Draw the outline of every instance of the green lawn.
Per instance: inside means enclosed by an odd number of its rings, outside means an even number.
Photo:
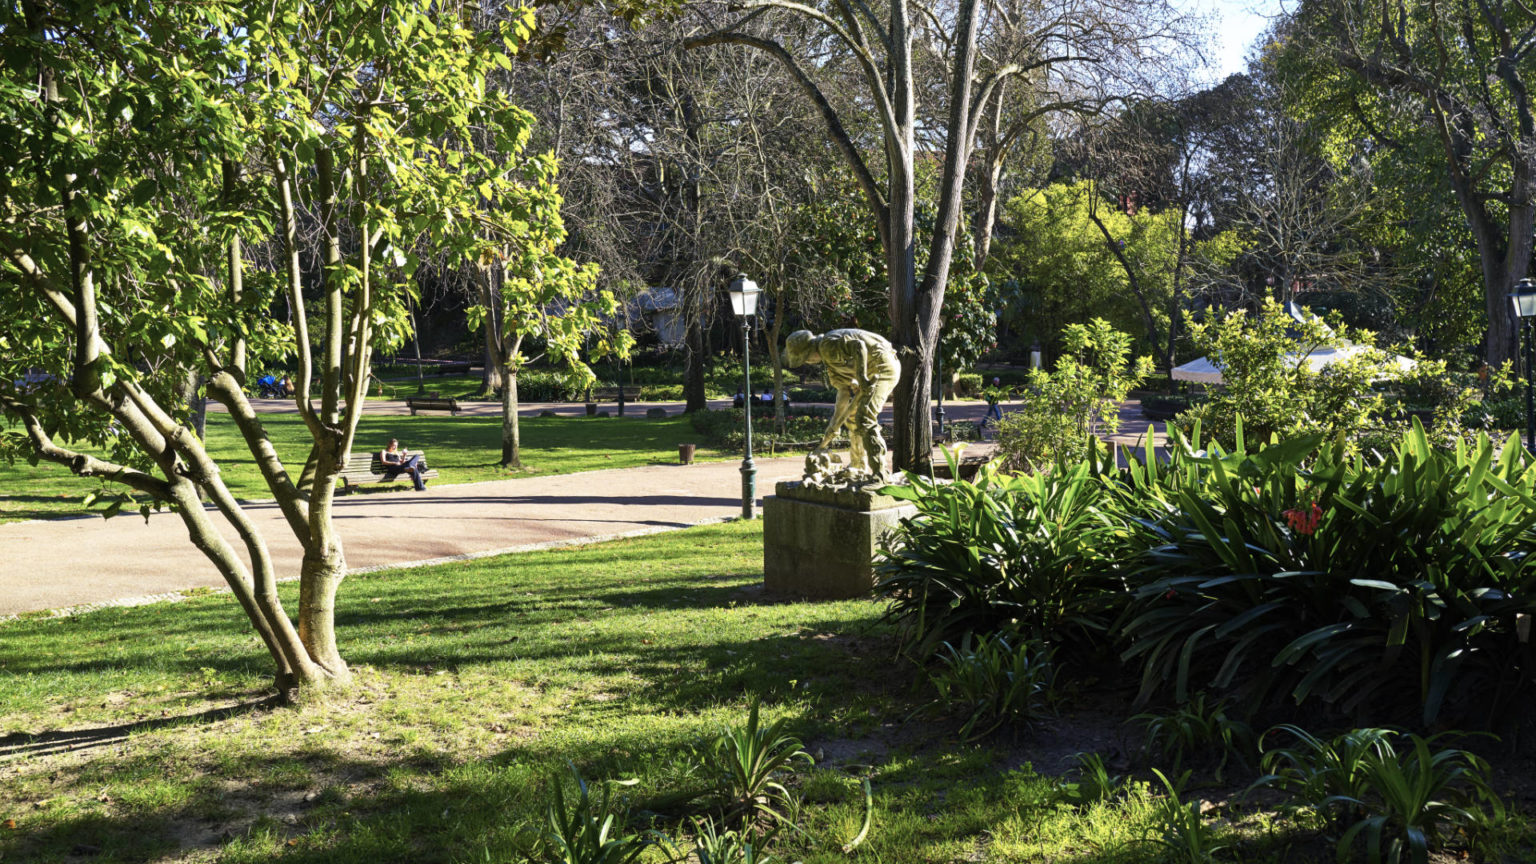
[[[741,723],[754,697],[822,757],[790,781],[804,800],[805,837],[789,837],[780,857],[808,862],[1145,861],[1157,802],[1143,784],[1117,802],[1075,810],[1020,758],[1028,749],[955,745],[949,723],[906,722],[919,697],[873,602],[770,602],[761,595],[761,523],[733,523],[593,546],[354,577],[342,587],[337,615],[342,648],[358,675],[353,690],[298,708],[265,707],[267,659],[233,601],[225,595],[62,618],[0,622],[0,825],[0,861],[217,861],[228,862],[506,862],[526,860],[542,829],[552,778],[572,762],[590,780],[634,780],[622,799],[662,811],[654,826],[679,837],[680,818],[655,802],[699,780],[689,754],[723,723]],[[1252,860],[1270,860],[1288,841],[1262,815],[1243,819]],[[865,778],[875,794],[873,826],[867,841],[849,856],[839,849],[860,830]]]
[[[390,437],[398,437],[407,448],[427,451],[430,466],[441,472],[437,483],[466,483],[537,474],[555,474],[676,462],[679,444],[700,441],[686,416],[652,420],[641,417],[581,418],[524,418],[520,422],[525,470],[506,472],[496,464],[500,456],[500,420],[495,417],[455,417],[425,414],[417,416],[363,416],[358,431],[358,451],[381,449]],[[72,476],[64,467],[45,464],[34,467],[22,462],[0,468],[0,522],[80,514],[82,497],[101,484]],[[208,445],[235,494],[248,500],[271,497],[227,415],[215,413],[208,417]],[[297,473],[307,452],[308,435],[297,415],[263,415],[263,422],[281,454]],[[722,454],[701,448],[696,459],[725,458]],[[377,488],[381,492],[409,490],[404,482]]]
[[[1134,862],[1170,860],[1144,838],[1160,836],[1163,801],[1141,780],[1118,798],[1075,808],[1055,780],[1036,772],[1029,763],[1061,765],[1061,741],[1098,715],[1065,715],[1050,729],[971,746],[954,743],[955,721],[911,716],[925,697],[909,665],[895,661],[895,637],[873,601],[776,602],[761,595],[761,523],[739,522],[583,547],[353,577],[342,587],[337,614],[341,648],[357,673],[354,688],[291,709],[266,706],[267,658],[228,595],[198,596],[180,603],[0,622],[0,860],[38,862],[428,862],[519,862],[537,855],[554,779],[573,764],[596,788],[616,780],[617,803],[635,828],[647,825],[681,840],[692,828],[670,796],[702,782],[695,758],[721,724],[741,724],[755,698],[769,718],[783,718],[818,761],[786,779],[802,801],[802,833],[780,837],[779,862]],[[1205,813],[1205,824],[1233,848],[1219,861],[1332,862],[1333,846],[1275,814],[1232,798]],[[864,780],[873,793],[872,828],[862,846],[843,853],[864,819]],[[643,861],[678,860],[652,848]]]

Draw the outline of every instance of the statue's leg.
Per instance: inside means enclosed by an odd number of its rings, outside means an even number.
[[[889,473],[886,467],[888,449],[881,432],[879,420],[880,411],[898,382],[895,375],[876,379],[872,388],[864,394],[865,398],[860,404],[861,431],[865,437],[865,444],[863,448],[867,466],[864,470],[882,478],[889,478]]]
[[[886,450],[879,424],[879,411],[882,403],[873,398],[876,394],[867,392],[861,393],[855,409],[855,428],[850,436],[851,466],[854,471],[884,476],[883,466]]]
[[[865,471],[866,451],[867,442],[864,429],[855,422],[848,425],[849,446],[849,470],[853,472]],[[855,415],[856,422],[859,415]]]

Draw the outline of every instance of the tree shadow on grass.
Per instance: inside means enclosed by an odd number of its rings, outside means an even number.
[[[763,594],[754,584],[742,584],[743,573],[725,573],[715,578],[679,577],[632,588],[615,588],[605,576],[599,589],[589,581],[525,588],[514,579],[501,583],[459,584],[449,576],[441,581],[396,583],[386,576],[361,579],[344,587],[335,622],[348,662],[402,668],[502,663],[519,658],[545,658],[576,650],[643,656],[652,652],[634,632],[591,639],[573,632],[588,623],[606,627],[613,616],[643,616],[649,613],[751,607],[774,613],[802,602]],[[125,609],[108,609],[70,618],[12,622],[6,632],[18,648],[4,663],[5,672],[20,674],[92,674],[132,668],[159,669],[171,675],[197,675],[208,669],[222,675],[261,677],[270,673],[268,657],[233,600],[222,597]],[[823,615],[818,604],[804,604],[803,625],[835,633],[865,627],[868,622],[839,611]],[[572,549],[564,566],[573,573],[589,566],[626,563],[622,550]],[[392,645],[389,637],[425,628],[435,628],[441,634],[409,645]],[[65,637],[65,630],[111,634],[92,640]],[[47,640],[47,651],[33,651],[26,646],[28,639]],[[722,645],[710,657],[721,657],[720,651],[742,651],[742,646]],[[548,647],[530,651],[530,642],[550,642]]]
[[[702,745],[710,733],[701,729],[670,734],[635,732],[596,738],[558,750],[514,744],[486,758],[447,762],[402,756],[375,758],[333,752],[251,752],[223,773],[184,776],[160,804],[144,806],[90,806],[71,813],[23,815],[16,830],[0,833],[0,856],[42,864],[80,861],[147,862],[193,854],[235,864],[276,860],[296,864],[373,864],[377,862],[532,861],[545,826],[554,782],[569,782],[566,766],[573,763],[591,783],[635,777],[639,784],[619,791],[619,800],[643,805],[700,782],[687,772],[688,753]],[[878,821],[861,856],[879,860],[949,860],[964,845],[983,848],[998,825],[1025,810],[1059,812],[1062,806],[1052,793],[1020,798],[1020,786],[1006,770],[975,770],[972,759],[958,766],[939,754],[905,759],[894,773],[869,765]],[[1060,851],[1050,859],[1067,864],[1127,864],[1147,860],[1149,849],[1125,843],[1098,848],[1091,841]],[[148,754],[122,759],[124,772],[137,776],[160,771],[160,761]],[[683,822],[683,810],[668,809],[653,826],[667,833]],[[823,818],[818,830],[824,840],[839,841],[837,820]],[[831,806],[858,807],[851,785],[848,795]],[[1290,844],[1273,834],[1258,846],[1271,847]],[[890,819],[905,823],[887,837],[883,830]],[[812,812],[828,804],[806,805]]]
[[[0,517],[8,521],[49,520],[54,521],[66,519],[99,518],[100,514],[91,512],[84,508],[78,496],[7,494],[0,497]]]
[[[279,707],[282,703],[276,693],[264,697],[248,699],[236,704],[212,708],[191,714],[140,720],[119,724],[33,734],[15,733],[0,737],[0,764],[14,757],[34,757],[70,751],[87,751],[125,742],[130,736],[179,726],[223,720]]]

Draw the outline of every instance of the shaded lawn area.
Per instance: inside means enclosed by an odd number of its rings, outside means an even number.
[[[507,472],[496,464],[500,457],[500,420],[494,417],[455,417],[444,415],[364,416],[359,423],[357,452],[382,449],[390,437],[399,438],[405,447],[427,451],[429,465],[441,473],[436,483],[471,483],[519,476],[556,474],[653,464],[676,464],[679,444],[700,440],[686,416],[652,420],[641,418],[523,418],[520,423],[524,470]],[[103,485],[99,481],[77,478],[61,465],[17,463],[9,466],[0,463],[0,522],[82,514],[81,497]],[[227,414],[209,414],[207,431],[210,452],[220,465],[227,483],[238,497],[255,501],[272,497]],[[308,451],[308,434],[297,414],[267,414],[261,419],[290,470],[297,474]],[[363,491],[388,492],[409,491],[410,483],[402,479],[391,485],[363,487]],[[726,457],[702,447],[695,457],[704,460]]]
[[[465,400],[473,398],[487,398],[479,396],[482,380],[481,375],[454,375],[436,376],[428,374],[421,380],[426,394]],[[369,387],[366,399],[370,401],[385,400],[401,400],[417,394],[418,386],[414,377],[407,378],[397,375],[385,378]]]
[[[1023,861],[1134,862],[1156,856],[1135,840],[1148,830],[1157,804],[1143,784],[1119,801],[1075,811],[1014,752],[951,744],[952,724],[906,723],[916,704],[908,667],[894,662],[894,638],[873,601],[771,602],[762,596],[760,522],[712,526],[592,546],[353,577],[341,589],[337,618],[342,649],[357,673],[355,688],[294,709],[265,707],[268,660],[229,596],[0,624],[0,825],[0,861],[97,861],[479,862],[524,860],[542,827],[552,780],[570,761],[590,780],[631,779],[623,799],[643,803],[699,782],[687,755],[723,723],[741,723],[755,696],[822,758],[791,782],[804,798],[808,839],[791,837],[781,860],[815,862]],[[850,856],[839,848],[860,830],[865,777],[875,792],[874,824],[868,840]]]

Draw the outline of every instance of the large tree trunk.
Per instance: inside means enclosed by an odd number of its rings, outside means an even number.
[[[1485,344],[1485,361],[1491,366],[1498,366],[1510,362],[1519,363],[1519,339],[1510,301],[1507,295],[1513,291],[1515,282],[1521,277],[1509,272],[1509,262],[1501,256],[1485,255],[1481,258],[1485,290],[1485,308],[1488,320]]]
[[[890,10],[891,83],[895,128],[887,130],[885,145],[889,183],[887,266],[893,343],[901,363],[902,374],[894,393],[892,460],[895,470],[919,470],[928,463],[931,449],[931,427],[927,421],[929,363],[920,335],[915,260],[915,222],[914,142],[915,102],[908,9],[905,4],[895,3]]]
[[[779,346],[782,329],[783,314],[782,303],[776,302],[773,309],[773,322],[766,334],[767,350],[771,362],[773,387],[773,398],[775,409],[775,431],[782,435],[787,425],[787,408],[785,395],[783,360]],[[776,300],[783,297],[789,287],[782,284],[774,296]]]
[[[922,284],[912,291],[911,239],[912,224],[912,175],[911,70],[910,54],[897,62],[894,77],[906,82],[907,92],[896,115],[905,141],[900,151],[904,161],[901,196],[897,196],[896,166],[892,165],[892,238],[897,236],[895,220],[898,200],[905,200],[903,223],[909,238],[904,251],[893,244],[892,296],[896,296],[898,256],[903,273],[902,299],[896,324],[903,370],[896,392],[893,462],[897,469],[919,470],[930,465],[932,448],[931,376],[944,298],[960,222],[963,185],[974,136],[971,113],[973,79],[980,0],[965,0],[958,10],[945,155],[934,228]],[[899,28],[893,23],[893,41]],[[900,30],[905,31],[904,10]]]
[[[338,650],[335,639],[334,620],[336,592],[347,572],[342,542],[332,519],[336,477],[348,455],[343,441],[323,436],[319,441],[316,478],[308,512],[309,535],[303,538],[305,550],[300,573],[300,603],[298,611],[298,634],[309,658],[319,669],[312,680],[300,682],[305,684],[344,683],[350,680],[350,673]]]
[[[497,348],[498,339],[494,327],[493,316],[488,315],[484,326],[483,341],[483,369],[481,383],[476,395],[482,398],[498,393],[503,389],[503,378],[504,360]]]
[[[1533,221],[1536,211],[1531,202],[1531,170],[1517,165],[1511,191],[1512,202],[1507,211],[1507,223],[1502,227],[1475,197],[1467,183],[1458,182],[1454,184],[1470,222],[1477,243],[1485,290],[1485,306],[1488,322],[1485,344],[1485,361],[1492,366],[1519,361],[1519,341],[1512,306],[1507,295],[1513,291],[1516,283],[1528,273],[1533,250]]]
[[[1176,347],[1182,311],[1182,297],[1183,275],[1188,244],[1188,233],[1186,223],[1188,216],[1188,196],[1185,195],[1180,207],[1180,217],[1171,294],[1169,304],[1169,330],[1165,348],[1164,367],[1171,372],[1174,367]]]
[[[338,543],[314,554],[306,553],[301,569],[298,633],[308,656],[320,668],[311,671],[298,682],[301,686],[323,686],[348,683],[351,677],[350,670],[340,656],[336,641],[334,620],[337,591],[346,574],[345,560]]]
[[[990,252],[990,245],[995,228],[998,198],[1008,156],[1014,136],[1012,132],[1004,133],[1003,120],[1006,103],[1005,94],[1007,86],[1006,82],[1000,84],[987,118],[988,134],[981,164],[982,170],[977,198],[977,214],[972,223],[976,246],[975,270],[982,271]]]
[[[1002,176],[1003,162],[1002,153],[988,159],[987,170],[981,174],[981,184],[978,193],[978,204],[974,230],[976,245],[975,269],[979,272],[983,269],[989,255],[991,242],[995,228],[999,187]]]

